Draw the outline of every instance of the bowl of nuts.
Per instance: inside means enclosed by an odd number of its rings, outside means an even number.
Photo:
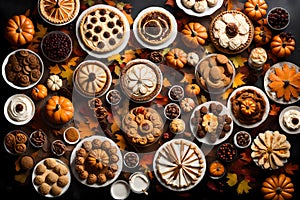
[[[248,132],[244,131],[240,131],[235,134],[233,140],[234,138],[234,143],[236,147],[241,148],[245,148],[249,147],[249,146],[251,143],[251,136]]]
[[[53,154],[57,156],[62,156],[66,151],[66,146],[62,140],[56,139],[58,140],[54,140],[51,144],[51,149]]]
[[[220,145],[217,150],[217,156],[219,159],[220,160],[224,162],[232,162],[237,156],[237,150],[235,146],[233,144],[229,143],[224,143]]]
[[[172,120],[178,118],[181,114],[181,109],[179,105],[175,103],[170,103],[166,105],[164,109],[164,113],[165,117],[169,120]]]
[[[169,98],[173,101],[180,101],[184,96],[184,90],[182,86],[178,85],[174,85],[169,89],[168,94]]]
[[[30,135],[29,140],[31,145],[37,148],[38,148],[42,147],[45,143],[47,138],[45,132],[41,129],[40,129],[33,131]]]
[[[274,30],[279,31],[284,29],[289,25],[290,19],[290,15],[288,11],[284,8],[280,7],[274,7],[268,12],[267,17],[267,22],[270,28],[271,28]]]
[[[139,157],[137,153],[130,151],[129,151],[125,153],[124,156],[124,165],[129,168],[135,168],[139,163]]]

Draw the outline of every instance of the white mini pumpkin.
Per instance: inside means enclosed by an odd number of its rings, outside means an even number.
[[[59,76],[54,74],[55,75],[50,75],[48,79],[47,80],[47,86],[50,90],[55,91],[61,90],[60,89],[62,86],[62,80]]]
[[[189,52],[187,55],[187,61],[188,65],[193,66],[195,67],[198,63],[200,59],[199,58],[198,54],[194,52]]]

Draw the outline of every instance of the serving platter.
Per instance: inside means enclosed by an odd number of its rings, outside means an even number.
[[[201,13],[196,12],[192,9],[190,9],[184,6],[182,2],[182,0],[176,0],[176,3],[179,8],[183,10],[186,14],[197,17],[203,17],[211,15],[219,9],[222,5],[224,0],[218,0],[217,4],[215,6],[211,7],[207,7],[205,11]]]

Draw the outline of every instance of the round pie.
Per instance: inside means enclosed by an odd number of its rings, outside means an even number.
[[[239,11],[232,10],[230,11],[225,11],[216,16],[212,21],[210,27],[210,37],[212,42],[216,48],[218,50],[224,53],[229,54],[236,54],[241,52],[248,48],[253,38],[254,30],[251,20],[243,13]]]
[[[80,64],[76,69],[74,73],[73,81],[76,88],[79,92],[85,96],[90,97],[95,97],[95,96],[99,97],[103,95],[109,88],[112,80],[111,79],[111,75],[109,70],[107,66],[101,62],[100,61],[92,60],[88,60],[90,61],[85,61]]]
[[[114,50],[118,48],[125,40],[125,32],[130,31],[126,29],[128,29],[129,25],[127,27],[128,22],[126,18],[123,13],[122,13],[114,7],[105,5],[105,6],[101,5],[101,6],[97,5],[89,8],[83,16],[79,24],[79,34],[82,41],[84,45],[88,49],[97,53],[106,53]]]
[[[173,26],[174,26],[173,22],[170,18],[174,16],[170,16],[165,12],[161,10],[150,9],[150,10],[144,13],[140,18],[137,25],[139,37],[145,42],[152,45],[158,45],[162,44],[170,38],[172,31]]]
[[[80,7],[80,1],[78,0],[40,0],[39,3],[39,10],[40,14],[44,20],[53,24],[58,25],[63,25],[72,21],[77,15],[79,11]]]
[[[135,102],[140,103],[146,102],[150,101],[158,95],[162,87],[162,74],[160,70],[157,65],[145,59],[135,59],[135,60],[128,62],[126,66],[122,70],[120,77],[120,83],[123,91],[129,98]]]

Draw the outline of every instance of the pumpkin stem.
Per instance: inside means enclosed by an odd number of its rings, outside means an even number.
[[[174,58],[177,59],[179,58],[177,54],[174,54]]]
[[[290,84],[288,80],[285,80],[284,83],[284,87],[285,89],[288,85],[289,87],[289,83]]]
[[[259,9],[259,5],[257,3],[255,6],[255,10],[258,10]]]
[[[16,31],[17,33],[21,33],[21,31],[22,31],[20,27],[18,27]]]
[[[54,111],[58,111],[60,108],[61,107],[60,104],[56,104],[56,106],[54,110]]]
[[[193,37],[197,36],[197,34],[193,29],[191,32],[191,36]]]
[[[282,190],[281,187],[277,187],[275,191],[276,191],[276,194],[281,194]]]

